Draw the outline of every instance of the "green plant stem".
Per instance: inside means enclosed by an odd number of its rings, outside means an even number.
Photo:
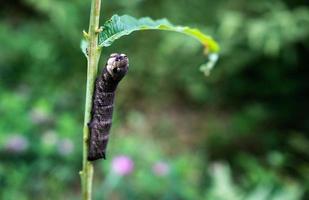
[[[82,188],[82,192],[83,200],[91,200],[92,192],[93,170],[93,164],[87,160],[88,150],[88,144],[89,132],[88,123],[91,117],[92,99],[94,88],[95,81],[97,73],[98,67],[98,63],[100,55],[100,49],[98,46],[98,33],[100,13],[101,0],[92,0],[91,7],[89,27],[88,34],[88,40],[89,44],[88,48],[87,71],[86,96],[85,109],[83,131],[83,167],[81,172],[80,172]]]

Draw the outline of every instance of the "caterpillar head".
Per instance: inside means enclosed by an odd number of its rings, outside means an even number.
[[[120,81],[128,71],[129,63],[128,57],[124,54],[123,54],[114,53],[110,55],[110,57],[107,62],[107,66],[106,66],[108,73],[114,78],[112,79],[118,80]]]

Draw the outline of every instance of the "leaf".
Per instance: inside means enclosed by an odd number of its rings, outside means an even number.
[[[207,63],[201,65],[200,67],[200,71],[204,72],[205,76],[209,76],[211,70],[212,70],[216,63],[219,57],[218,54],[217,54],[211,53],[213,54],[209,54],[208,58],[208,62],[205,62]]]
[[[192,37],[200,41],[204,45],[205,49],[205,53],[218,53],[219,49],[219,46],[211,37],[204,34],[197,29],[193,29],[185,26],[176,26],[172,24],[166,19],[153,20],[148,17],[137,19],[133,17],[126,15],[121,16],[113,15],[111,19],[105,22],[103,26],[103,31],[99,35],[99,45],[105,47],[109,46],[116,40],[123,36],[128,35],[135,31],[152,30],[159,30],[172,31],[182,33]]]
[[[88,46],[88,42],[85,40],[81,40],[80,47],[85,56],[88,58],[87,48]]]
[[[192,37],[196,39],[202,43],[205,49],[204,50],[205,55],[209,55],[209,58],[206,64],[201,65],[200,70],[204,72],[206,76],[209,75],[210,71],[213,67],[218,59],[218,53],[220,49],[216,41],[211,38],[210,36],[203,34],[200,30],[191,28],[186,26],[176,26],[172,24],[166,19],[154,20],[148,17],[137,19],[133,17],[126,15],[121,16],[113,15],[111,19],[105,22],[102,27],[103,31],[99,33],[99,43],[98,41],[100,47],[107,47],[111,45],[115,41],[123,36],[128,35],[136,31],[153,30],[157,30],[172,31],[182,33]],[[81,49],[87,58],[87,47],[88,45],[87,38],[81,42]]]

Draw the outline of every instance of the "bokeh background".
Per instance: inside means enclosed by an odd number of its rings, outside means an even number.
[[[124,52],[130,57],[130,72],[118,87],[112,134],[108,148],[108,160],[95,162],[94,199],[110,199],[114,200],[133,199],[195,200],[295,200],[308,198],[309,176],[309,105],[308,59],[309,51],[309,9],[307,0],[266,0],[254,1],[236,0],[230,1],[216,0],[102,0],[102,23],[113,14],[129,14],[136,17],[149,16],[156,19],[166,17],[176,24],[198,27],[218,40],[222,49],[219,62],[208,78],[197,67],[206,60],[202,53],[202,46],[196,41],[180,34],[155,31],[135,33],[116,42],[110,47],[103,50],[101,67],[110,53]],[[0,7],[0,199],[6,200],[51,199],[80,199],[80,180],[78,172],[81,168],[82,154],[82,131],[86,75],[86,61],[79,47],[83,29],[88,29],[90,1],[78,0],[73,1],[57,0],[1,0]]]

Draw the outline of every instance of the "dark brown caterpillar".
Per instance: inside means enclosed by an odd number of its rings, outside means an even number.
[[[102,158],[106,159],[106,149],[108,141],[109,136],[109,132],[112,124],[112,116],[113,112],[115,91],[118,84],[128,71],[129,62],[127,56],[124,54],[113,53],[109,58],[106,65],[101,74],[96,80],[95,88],[94,91],[92,108],[91,113],[91,120],[88,125],[90,132],[88,158],[89,161],[93,161]]]

